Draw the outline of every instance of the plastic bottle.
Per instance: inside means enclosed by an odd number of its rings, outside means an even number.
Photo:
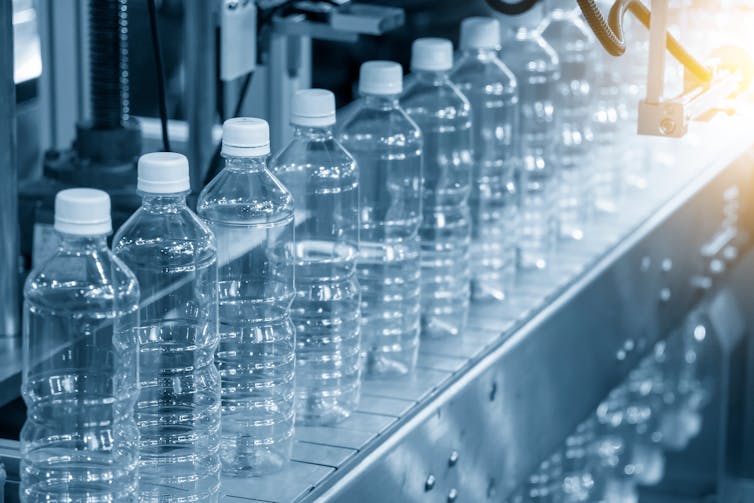
[[[142,299],[138,327],[140,393],[134,413],[140,435],[139,466],[139,500],[143,502],[175,502],[218,501],[220,486],[220,377],[214,363],[214,353],[218,343],[217,262],[215,240],[210,230],[186,205],[186,195],[190,192],[188,160],[182,155],[168,152],[144,154],[139,160],[137,189],[142,195],[142,205],[117,232],[113,241],[113,252],[135,273],[140,285]]]
[[[541,36],[538,26],[541,20],[541,6],[538,4],[524,14],[509,18],[513,29],[504,39],[501,50],[501,58],[513,72],[518,82],[520,119],[520,151],[519,186],[520,198],[519,221],[519,267],[523,269],[543,269],[547,267],[549,256],[558,232],[557,217],[554,206],[557,186],[554,180],[557,174],[555,148],[559,140],[554,101],[556,94],[556,83],[559,77],[559,60],[554,50]]]
[[[359,235],[358,170],[355,161],[334,137],[335,113],[335,97],[329,90],[312,89],[297,91],[292,100],[291,123],[294,128],[294,138],[270,161],[270,169],[290,191],[295,201],[296,215],[296,296],[291,307],[291,317],[296,329],[296,366],[297,422],[305,424],[331,424],[348,417],[358,404],[360,389],[360,294],[356,274]]]
[[[293,200],[287,189],[268,171],[269,127],[263,119],[235,118],[224,122],[222,152],[225,162],[224,168],[201,192],[197,205],[197,211],[216,235],[218,254],[220,342],[216,354],[216,363],[222,380],[222,438],[220,450],[224,473],[238,477],[255,476],[279,470],[290,457],[294,427],[295,330],[289,313],[294,294]]]
[[[422,333],[429,337],[455,336],[461,333],[467,321],[470,296],[469,248],[471,235],[471,224],[469,202],[473,165],[471,122],[471,108],[468,101],[448,77],[453,64],[453,49],[450,40],[423,37],[412,44],[411,66],[413,78],[400,101],[410,117],[418,124],[424,138],[423,217],[420,231],[422,273]]]
[[[135,501],[138,431],[132,414],[138,389],[137,374],[137,343],[134,328],[138,322],[139,287],[135,276],[107,247],[107,235],[111,233],[110,200],[106,192],[90,189],[69,189],[58,193],[55,200],[55,229],[61,238],[54,256],[29,275],[24,289],[23,372],[22,394],[27,407],[27,420],[21,432],[20,497],[26,502],[69,501]]]
[[[559,236],[565,239],[583,239],[585,222],[590,217],[593,178],[589,156],[593,140],[592,120],[595,50],[596,41],[590,29],[582,19],[577,4],[571,0],[548,0],[549,12],[542,25],[542,36],[557,53],[560,66],[560,74],[556,87],[554,102],[558,115],[560,140],[557,147],[559,163],[558,190]]]
[[[592,118],[594,134],[593,153],[589,167],[593,181],[593,205],[598,213],[615,213],[623,193],[623,177],[628,166],[627,157],[621,136],[623,130],[628,126],[629,116],[628,107],[637,105],[628,103],[623,93],[626,76],[623,59],[611,56],[600,44],[596,44],[594,62],[594,102]],[[614,2],[611,0],[600,0],[598,5],[605,16]]]
[[[515,77],[497,57],[501,39],[499,22],[494,18],[476,17],[464,20],[461,25],[460,56],[451,75],[451,79],[469,100],[473,115],[473,144],[474,158],[472,187],[470,201],[472,224],[471,260],[472,266],[472,297],[476,299],[506,299],[515,276],[517,235],[516,167],[517,163],[515,139],[518,132],[518,98]]]
[[[338,135],[341,142],[357,161],[359,174],[360,249],[357,267],[358,279],[361,290],[362,343],[366,357],[365,371],[367,375],[406,374],[414,368],[418,352],[420,328],[420,246],[418,233],[421,220],[422,140],[419,129],[400,107],[398,99],[402,90],[402,69],[396,62],[372,61],[361,65],[359,88],[362,97],[352,115],[341,124]]]

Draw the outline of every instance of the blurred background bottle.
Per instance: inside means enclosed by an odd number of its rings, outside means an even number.
[[[184,155],[160,151],[139,158],[137,190],[142,194],[142,205],[117,232],[113,241],[113,251],[136,275],[141,289],[140,322],[136,330],[139,346],[139,376],[141,385],[134,416],[139,430],[139,500],[143,502],[173,502],[218,501],[220,488],[220,377],[214,363],[214,354],[218,343],[217,258],[215,239],[210,230],[186,205],[186,196],[190,191],[188,161]]]
[[[472,220],[471,262],[472,266],[472,297],[476,299],[493,299],[502,300],[508,297],[515,276],[517,236],[517,209],[515,177],[516,161],[515,139],[518,132],[518,100],[516,80],[510,71],[497,57],[501,38],[499,22],[495,18],[473,17],[463,21],[461,25],[460,55],[450,77],[470,102],[473,118],[472,126],[474,159],[472,184],[469,202]]]
[[[22,394],[27,407],[27,419],[21,432],[20,494],[22,501],[135,501],[138,432],[132,413],[138,390],[137,376],[138,348],[134,329],[138,323],[139,288],[135,276],[107,247],[107,235],[111,233],[110,198],[105,192],[92,189],[70,189],[59,192],[55,199],[55,229],[59,235],[59,246],[54,256],[35,269],[27,279],[24,291],[23,373]]]
[[[422,333],[432,338],[460,334],[467,321],[470,296],[470,277],[469,250],[471,234],[469,203],[473,165],[471,121],[471,108],[468,101],[448,77],[453,65],[453,47],[448,39],[424,38],[413,42],[411,63],[412,79],[400,101],[410,117],[418,124],[424,139],[423,204],[423,218],[420,230],[422,273]]]
[[[519,184],[519,266],[523,269],[543,269],[547,267],[549,256],[558,232],[557,217],[555,208],[557,185],[556,146],[559,140],[555,106],[556,86],[559,76],[559,63],[557,54],[542,37],[539,28],[542,17],[542,4],[538,4],[524,14],[508,18],[510,32],[503,35],[501,58],[516,76],[519,95]]]
[[[418,352],[420,329],[420,256],[419,227],[421,222],[422,136],[417,126],[405,113],[398,102],[402,89],[402,69],[397,63],[385,61],[371,61],[362,64],[359,85],[361,97],[352,114],[341,123],[338,134],[339,139],[357,162],[359,177],[360,241],[357,267],[361,296],[362,344],[366,357],[365,370],[368,375],[405,374],[414,368]]]
[[[197,211],[217,237],[220,340],[215,360],[222,379],[222,429],[221,458],[225,473],[235,476],[252,476],[279,470],[290,458],[294,425],[295,330],[288,311],[295,294],[294,283],[293,200],[289,192],[268,170],[269,128],[265,120],[249,118],[235,118],[224,122],[222,150],[225,167],[201,192],[197,205]]]
[[[293,139],[270,161],[270,169],[293,195],[296,219],[295,272],[296,293],[291,310],[291,318],[296,328],[296,422],[306,424],[330,424],[348,417],[358,404],[360,387],[360,296],[356,273],[359,240],[358,171],[355,161],[334,137],[335,101],[332,92],[319,89],[300,90],[292,97],[291,122],[294,129]]]
[[[585,224],[591,213],[593,174],[589,157],[594,135],[592,128],[592,114],[596,41],[590,29],[583,20],[578,5],[571,0],[547,0],[545,7],[548,13],[541,27],[543,37],[557,53],[560,67],[560,71],[553,99],[558,115],[559,139],[557,146],[558,172],[557,181],[558,191],[559,237],[566,239],[583,239]]]

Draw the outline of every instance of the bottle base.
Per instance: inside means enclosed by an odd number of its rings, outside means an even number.
[[[358,405],[360,397],[360,379],[354,385],[345,390],[341,390],[337,393],[301,393],[297,396],[296,419],[296,424],[306,426],[327,426],[340,423],[349,417]]]
[[[238,449],[229,448],[230,452],[226,452],[222,457],[223,462],[222,471],[223,476],[238,478],[249,478],[262,476],[272,474],[280,471],[289,461],[291,456],[292,440],[288,440],[285,445],[276,445],[272,447],[257,446],[251,449],[246,449],[242,452],[238,452]]]
[[[415,367],[418,354],[418,335],[417,337],[417,343],[412,345],[409,351],[405,350],[398,352],[370,351],[367,353],[365,365],[365,375],[367,379],[387,377],[398,377],[406,375],[412,372]]]

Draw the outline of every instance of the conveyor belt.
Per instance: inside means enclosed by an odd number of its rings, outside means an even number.
[[[504,304],[473,304],[467,331],[458,339],[422,340],[417,373],[404,379],[366,381],[359,410],[336,427],[297,427],[293,461],[283,472],[260,479],[223,479],[225,501],[293,502],[320,499],[330,501],[415,501],[433,490],[438,501],[499,501],[593,408],[605,393],[620,380],[663,329],[662,325],[671,326],[690,304],[694,293],[687,276],[704,265],[697,250],[717,229],[722,219],[722,193],[750,170],[739,160],[754,142],[744,117],[720,119],[703,125],[681,141],[646,140],[657,144],[655,160],[665,156],[668,162],[655,161],[648,189],[628,196],[615,214],[600,216],[587,227],[583,241],[561,244],[549,270],[520,274],[513,299]],[[17,348],[0,355],[0,401],[14,396],[9,387],[18,385]],[[18,477],[13,465],[13,443],[6,443],[0,453],[9,465],[9,478]],[[655,333],[646,328],[657,325]]]

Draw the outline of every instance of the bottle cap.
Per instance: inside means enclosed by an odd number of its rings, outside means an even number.
[[[55,203],[55,214],[54,227],[56,231],[64,233],[85,236],[92,236],[104,234],[109,234],[112,230],[110,197],[105,191],[87,188],[75,188],[60,191],[56,194]]]
[[[411,67],[412,71],[447,71],[451,69],[453,64],[453,48],[452,44],[449,40],[440,38],[421,38],[414,41],[412,45],[411,62]]]
[[[293,96],[291,108],[291,124],[298,126],[311,127],[325,127],[334,125],[336,121],[335,108],[335,98],[333,93],[327,90],[321,89],[308,89],[297,91]]]
[[[255,157],[267,155],[270,151],[269,125],[265,120],[257,118],[240,117],[226,120],[223,125],[222,154],[239,157]]]
[[[190,190],[188,159],[182,154],[170,152],[155,152],[142,155],[138,161],[138,169],[137,190],[147,193],[162,194],[172,194],[185,192]]]
[[[469,49],[497,49],[500,47],[501,37],[500,23],[494,18],[490,17],[471,17],[463,20],[461,24],[460,41],[460,47],[462,50]]]
[[[360,68],[359,87],[360,94],[381,95],[396,95],[402,93],[403,87],[403,72],[401,67],[397,62],[376,60],[363,63]]]

